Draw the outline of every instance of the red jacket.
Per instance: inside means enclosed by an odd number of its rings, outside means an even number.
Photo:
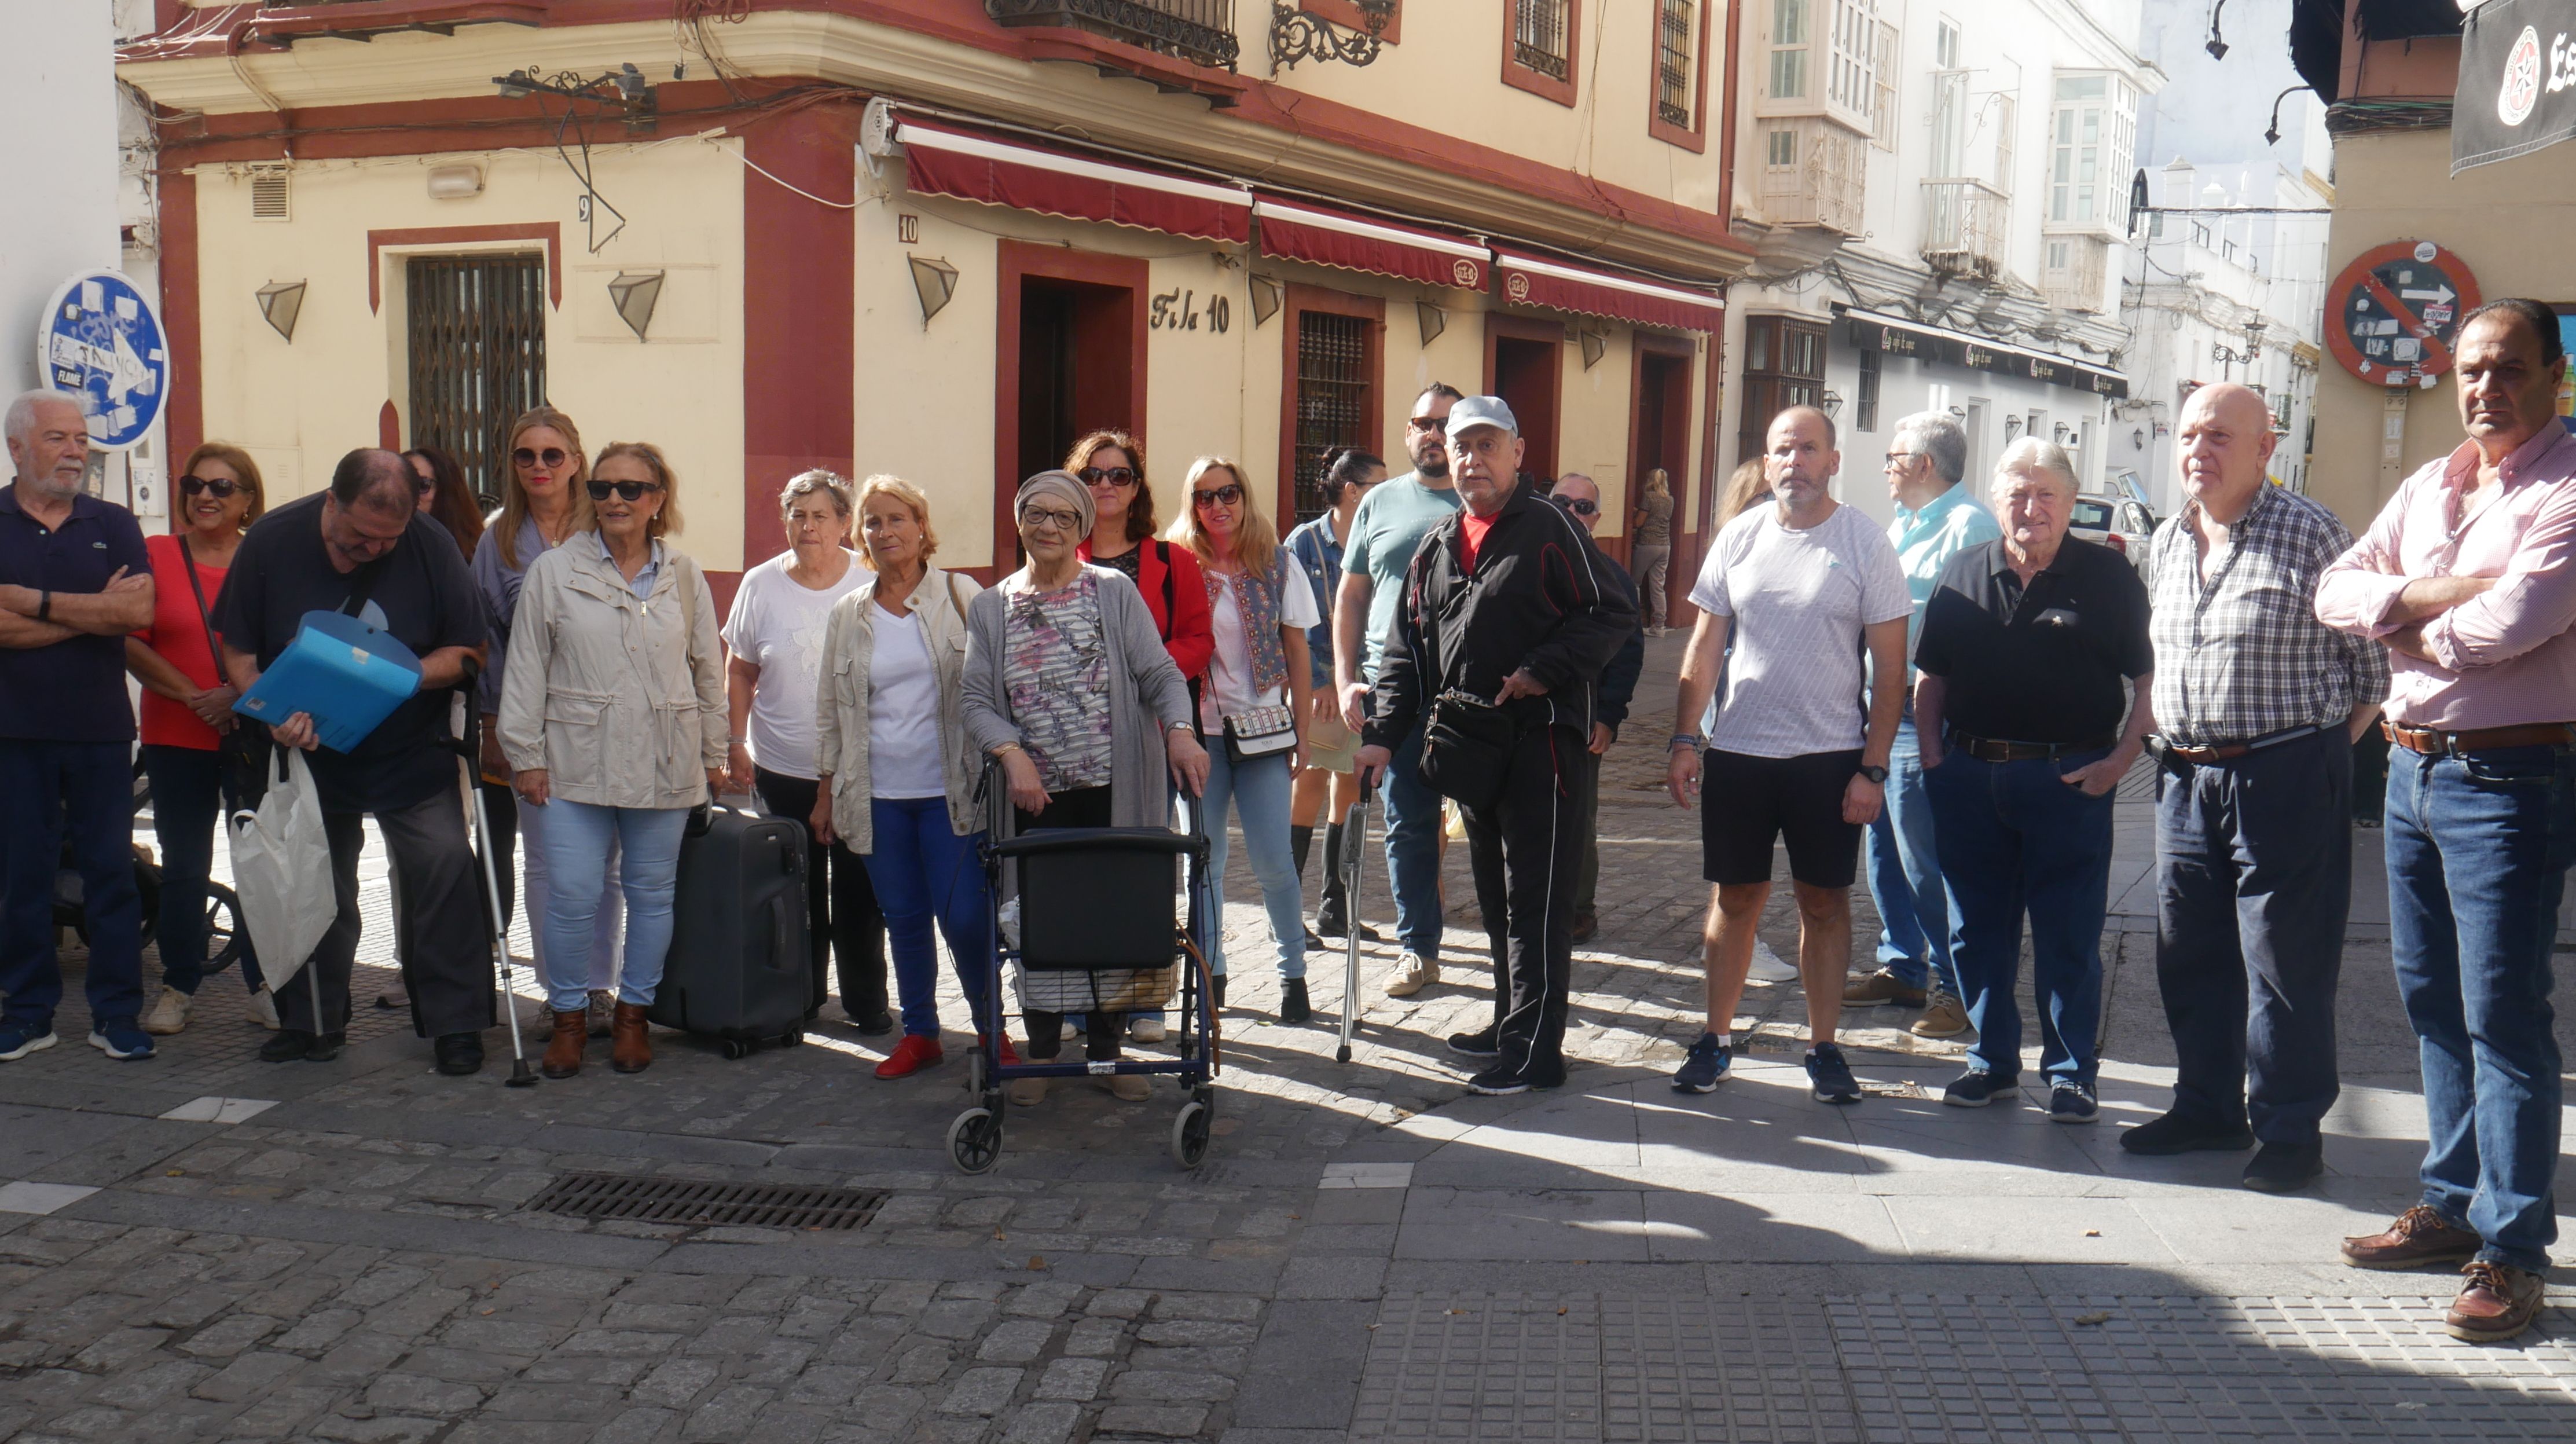
[[[1148,605],[1168,653],[1185,680],[1195,683],[1203,678],[1212,660],[1213,644],[1210,607],[1202,573],[1194,555],[1186,548],[1152,538],[1138,543],[1138,587]],[[1093,559],[1088,540],[1078,546],[1078,557],[1087,563]]]

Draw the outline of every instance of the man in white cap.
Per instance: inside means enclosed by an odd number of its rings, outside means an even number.
[[[1396,746],[1421,726],[1422,781],[1463,804],[1480,909],[1500,950],[1493,1024],[1449,1039],[1452,1050],[1484,1063],[1467,1086],[1479,1094],[1510,1094],[1561,1084],[1572,946],[1573,890],[1581,849],[1581,793],[1600,673],[1638,626],[1635,600],[1624,572],[1601,555],[1571,515],[1515,483],[1525,450],[1512,411],[1498,396],[1458,400],[1448,415],[1447,458],[1464,509],[1431,530],[1409,564],[1393,632],[1388,638],[1356,764],[1365,775],[1388,768]]]

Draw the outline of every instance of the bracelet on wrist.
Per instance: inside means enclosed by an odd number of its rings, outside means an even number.
[[[1704,739],[1694,733],[1675,733],[1668,742],[1668,751],[1674,748],[1686,745],[1696,750],[1704,746]]]

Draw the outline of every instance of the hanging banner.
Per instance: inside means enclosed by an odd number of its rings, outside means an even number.
[[[2452,173],[2530,153],[2576,136],[2576,0],[2486,0],[2463,17],[2461,57],[2452,121],[2453,149]]]

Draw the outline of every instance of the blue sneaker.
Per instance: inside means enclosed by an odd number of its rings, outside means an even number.
[[[1970,1069],[1946,1086],[1940,1101],[1949,1106],[1963,1108],[1980,1108],[2017,1091],[2018,1081],[1984,1069]]]
[[[2060,1081],[2052,1089],[2048,1111],[2051,1121],[2062,1124],[2087,1125],[2097,1122],[2098,1104],[2093,1088],[2085,1085]]]
[[[1731,1059],[1728,1043],[1711,1032],[1705,1032],[1692,1044],[1684,1062],[1674,1075],[1672,1086],[1676,1092],[1710,1093],[1728,1076]]]
[[[88,1040],[91,1046],[99,1049],[112,1059],[122,1061],[151,1058],[156,1050],[151,1036],[142,1031],[133,1018],[107,1020],[94,1026]]]
[[[16,1061],[36,1052],[54,1047],[58,1040],[49,1026],[17,1022],[0,1023],[0,1061]]]
[[[1805,1065],[1811,1084],[1812,1097],[1817,1101],[1837,1105],[1858,1104],[1863,1096],[1862,1089],[1846,1063],[1838,1046],[1830,1043],[1813,1045],[1806,1055]]]

